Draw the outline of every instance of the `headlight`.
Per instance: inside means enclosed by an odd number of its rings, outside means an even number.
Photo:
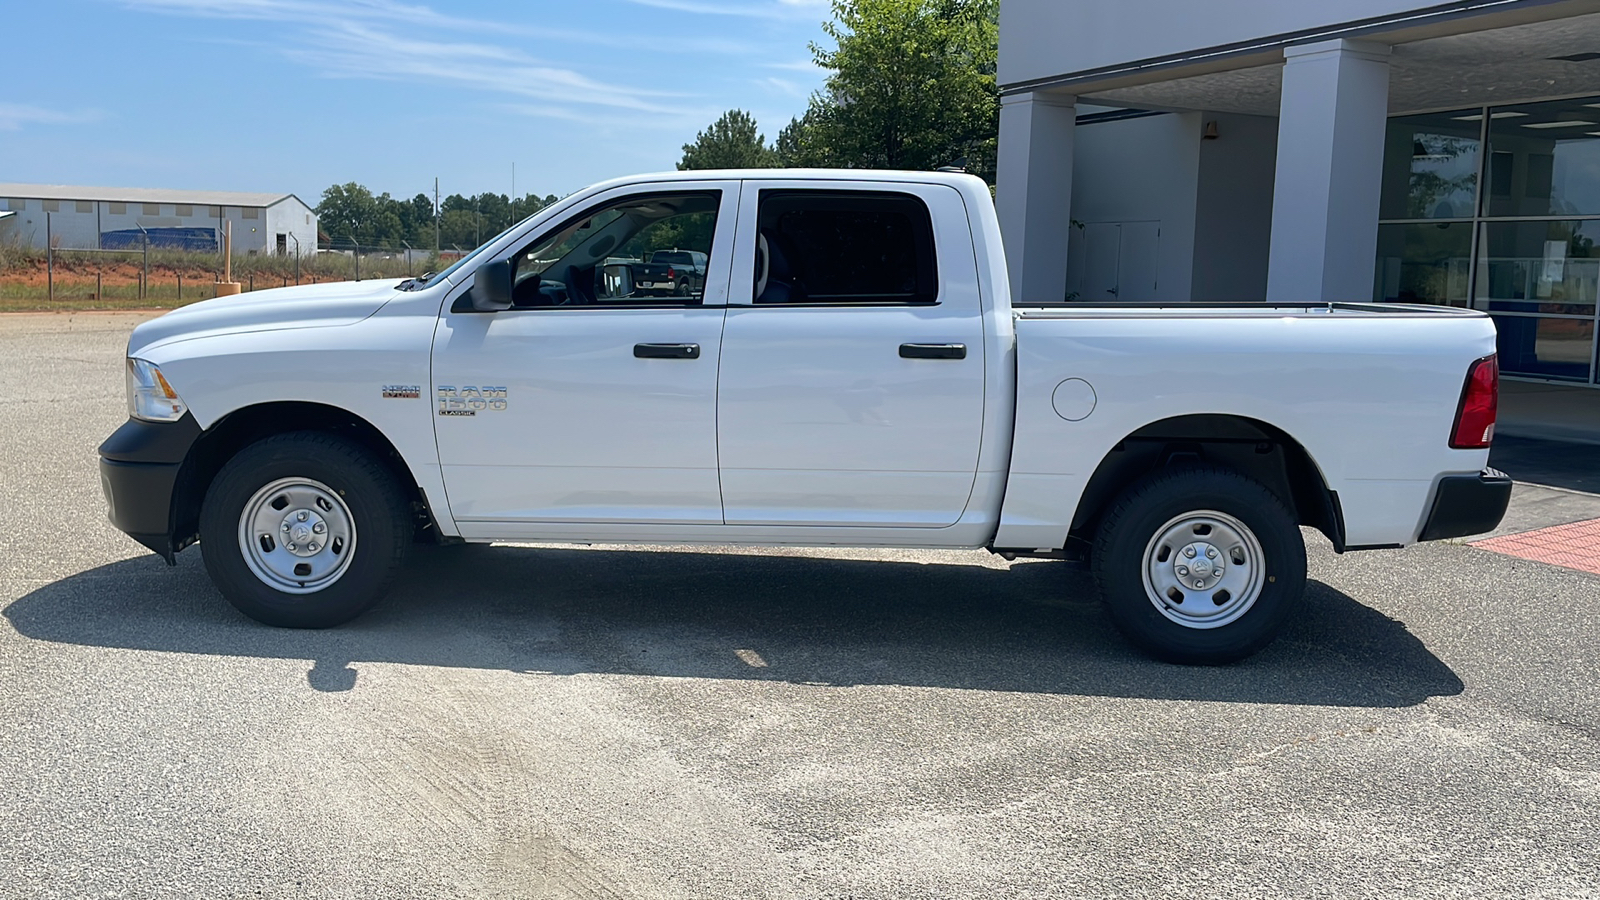
[[[156,366],[142,359],[128,358],[126,362],[126,378],[129,415],[134,418],[155,422],[172,422],[181,419],[187,411],[187,407]]]

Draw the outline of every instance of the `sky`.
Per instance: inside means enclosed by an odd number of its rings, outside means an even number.
[[[753,112],[769,142],[804,106],[824,75],[812,65],[808,43],[822,40],[828,0],[434,0],[430,3],[370,0],[0,0],[8,40],[0,59],[0,182],[294,193],[314,206],[330,184],[354,181],[401,198],[432,191],[436,175],[443,194],[511,193],[514,164],[516,193],[565,194],[609,177],[673,169],[684,144],[729,108]]]

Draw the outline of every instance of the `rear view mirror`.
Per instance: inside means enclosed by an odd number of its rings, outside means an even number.
[[[473,311],[490,312],[507,309],[512,306],[513,286],[513,265],[511,260],[498,260],[483,264],[476,271],[470,293]]]

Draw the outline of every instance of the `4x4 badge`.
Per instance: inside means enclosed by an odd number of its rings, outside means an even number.
[[[439,385],[436,390],[439,416],[475,416],[478,411],[504,411],[508,405],[508,393],[506,387],[484,386],[463,386],[459,390],[453,386]]]

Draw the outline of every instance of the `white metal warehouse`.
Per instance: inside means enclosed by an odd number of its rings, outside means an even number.
[[[252,193],[0,183],[0,208],[16,213],[0,222],[0,241],[44,249],[48,241],[58,249],[138,248],[147,238],[152,246],[214,251],[218,247],[225,222],[232,222],[234,252],[242,254],[312,255],[317,247],[317,217],[310,207],[293,194]]]

